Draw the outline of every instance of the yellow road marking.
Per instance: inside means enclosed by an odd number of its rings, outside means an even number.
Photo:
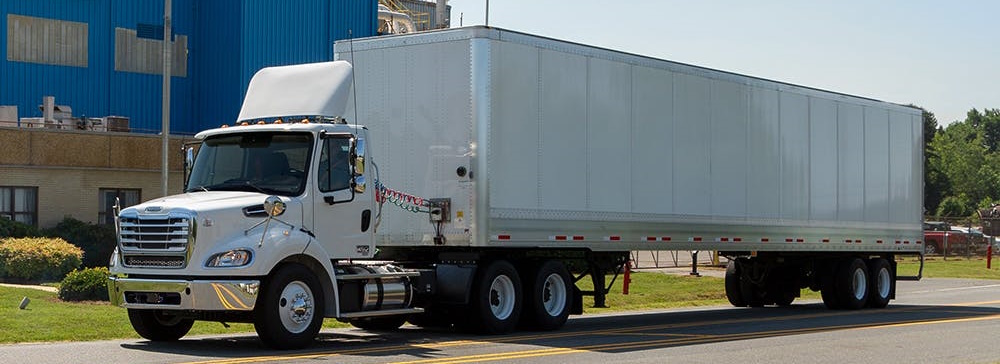
[[[1000,319],[1000,314],[988,316],[972,318],[906,322],[882,325],[866,326],[869,324],[859,324],[780,330],[719,335],[708,335],[698,338],[680,338],[633,342],[591,345],[584,346],[520,351],[501,353],[472,355],[466,356],[419,360],[415,361],[396,362],[393,364],[448,364],[480,362],[490,360],[507,360],[546,356],[591,352],[598,350],[608,351],[612,350],[633,349],[674,344],[691,344],[788,335],[798,333],[810,333],[849,329],[871,329],[909,326]]]
[[[450,363],[476,362],[490,360],[501,360],[575,353],[598,349],[605,350],[633,348],[670,344],[709,342],[747,337],[774,336],[799,332],[828,331],[847,329],[866,329],[941,323],[1000,319],[1000,315],[971,318],[939,320],[917,320],[870,326],[863,324],[745,333],[721,335],[669,334],[641,333],[642,331],[756,322],[763,321],[783,321],[835,316],[854,316],[867,313],[880,314],[887,311],[868,310],[870,311],[837,311],[824,313],[802,314],[778,317],[730,319],[631,327],[546,334],[526,335],[494,338],[490,340],[457,340],[432,343],[406,344],[372,348],[363,348],[298,354],[221,359],[193,362],[187,364],[209,364],[248,363],[300,359],[309,359],[332,356],[377,353],[418,349],[435,349],[471,345],[505,343],[590,335],[683,336],[685,337],[649,341],[585,346],[571,348],[556,348],[504,353],[484,354],[472,356],[430,359],[403,363]],[[974,306],[1000,303],[1000,301],[983,301],[944,305],[948,306]],[[932,307],[914,307],[903,309],[891,310],[892,313],[926,310]],[[486,355],[493,359],[474,359]],[[509,357],[503,355],[518,355]]]

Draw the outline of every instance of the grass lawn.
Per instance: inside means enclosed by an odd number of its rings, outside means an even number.
[[[84,341],[139,337],[132,329],[125,309],[113,306],[106,302],[65,302],[58,299],[56,294],[35,289],[0,287],[0,343],[63,341]],[[230,323],[230,328],[226,328],[218,322],[196,322],[189,335],[235,333],[254,333],[253,324]],[[343,327],[348,325],[328,318],[324,323],[324,328]],[[28,297],[31,301],[25,310],[21,310],[17,307],[23,297]]]
[[[125,309],[114,307],[106,302],[69,303],[58,300],[56,294],[33,289],[0,287],[0,343],[101,340],[123,338],[138,338],[129,323]],[[650,272],[633,272],[629,295],[622,295],[622,276],[617,278],[607,298],[608,308],[592,308],[592,297],[584,297],[584,312],[595,313],[696,306],[727,305],[722,279],[708,276],[696,277],[684,275],[672,275]],[[940,278],[944,277],[959,278],[1000,279],[1000,264],[994,264],[993,269],[987,271],[984,259],[951,258],[947,260],[937,257],[925,261],[924,277]],[[190,334],[253,333],[253,325],[231,323],[228,329],[215,322],[196,322]],[[920,262],[909,258],[899,263],[899,275],[915,275]],[[345,327],[349,325],[328,318],[324,323],[325,328]],[[804,289],[802,293],[802,299],[818,299],[820,294]],[[28,297],[31,301],[26,310],[17,309],[22,297]],[[590,280],[586,278],[578,282],[582,290],[591,290]]]
[[[983,279],[1000,279],[1000,263],[995,256],[992,265],[992,269],[986,269],[986,259],[983,257],[973,257],[969,258],[961,257],[950,257],[946,260],[941,257],[929,257],[925,259],[923,278],[960,278]],[[899,264],[897,270],[899,276],[907,275],[911,276],[915,275],[919,269],[919,259],[906,257],[904,260],[898,260]]]

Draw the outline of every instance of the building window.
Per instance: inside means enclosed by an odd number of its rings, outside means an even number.
[[[99,193],[100,209],[98,222],[102,224],[113,224],[115,215],[114,211],[114,207],[116,203],[116,197],[119,201],[122,209],[139,204],[141,200],[141,189],[107,188],[100,188]]]
[[[38,198],[37,187],[24,187],[0,186],[0,217],[30,225],[37,226]]]

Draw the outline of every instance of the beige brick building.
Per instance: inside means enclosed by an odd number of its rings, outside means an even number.
[[[42,129],[0,128],[0,218],[11,218],[43,228],[55,225],[65,217],[71,217],[95,224],[105,217],[115,197],[121,197],[123,204],[140,202],[161,197],[161,153],[162,139],[156,135]],[[181,192],[183,186],[182,155],[180,149],[183,143],[194,138],[172,137],[170,141],[168,190],[170,194]]]

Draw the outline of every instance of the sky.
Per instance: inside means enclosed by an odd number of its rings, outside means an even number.
[[[489,4],[489,25],[522,32],[838,92],[901,104],[914,104],[934,113],[940,126],[963,120],[970,109],[1000,108],[1000,22],[995,18],[1000,12],[1000,1],[980,0],[946,1],[862,1],[858,0],[798,1],[759,0],[755,1],[663,0],[491,0]],[[485,25],[486,0],[450,0],[452,26]]]

